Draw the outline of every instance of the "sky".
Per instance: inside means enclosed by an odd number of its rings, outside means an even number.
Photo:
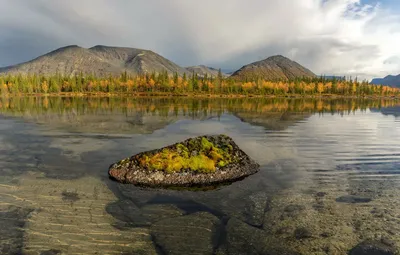
[[[188,0],[68,0],[0,0],[0,66],[6,66],[26,61],[60,47],[68,45],[77,45],[88,48],[97,45],[119,46],[150,49],[182,66],[187,66],[203,64],[226,70],[235,70],[246,64],[279,54],[290,58],[305,66],[317,74],[349,76],[367,79],[400,73],[400,4],[400,0],[217,0],[204,0],[200,1]]]

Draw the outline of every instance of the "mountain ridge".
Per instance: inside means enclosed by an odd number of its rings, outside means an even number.
[[[195,65],[197,66],[192,66],[186,67],[187,70],[193,73],[193,72],[197,74],[201,77],[204,77],[206,73],[208,77],[217,77],[218,75],[219,69],[218,69],[204,65]],[[224,77],[227,77],[228,75],[222,72],[221,72]]]
[[[110,74],[119,74],[126,71],[127,73],[136,74],[150,73],[154,72],[158,73],[166,71],[171,74],[176,72],[181,75],[189,72],[185,69],[156,53],[150,50],[134,48],[97,45],[90,48],[84,48],[77,45],[69,45],[54,50],[29,61],[14,65],[0,68],[0,73],[8,73],[12,74],[19,73],[23,74],[34,73],[48,75],[58,73],[69,76],[81,72],[87,74],[91,74],[103,76]]]
[[[88,75],[92,74],[97,76],[118,75],[124,72],[133,75],[149,73],[161,73],[166,71],[170,75],[177,73],[181,76],[185,74],[189,75],[195,72],[200,77],[209,76],[218,77],[218,69],[203,65],[191,66],[184,68],[156,53],[150,50],[135,48],[98,45],[88,48],[84,48],[77,45],[67,45],[25,62],[5,67],[0,68],[0,74],[32,74],[49,75],[60,74],[66,76],[71,76],[81,73]],[[235,79],[246,80],[260,78],[268,80],[288,80],[303,77],[312,78],[317,76],[313,72],[299,64],[281,55],[276,55],[243,66],[230,75],[222,73],[224,77],[231,77]]]
[[[308,69],[296,62],[291,60],[288,58],[281,55],[276,55],[267,58],[263,60],[257,61],[243,66],[238,70],[234,72],[231,76],[232,77],[244,80],[252,80],[260,78],[268,80],[278,80],[283,79],[288,80],[301,77],[312,78],[317,76]]]
[[[371,84],[379,85],[383,85],[400,88],[400,74],[398,75],[388,75],[383,78],[376,78],[372,79]]]

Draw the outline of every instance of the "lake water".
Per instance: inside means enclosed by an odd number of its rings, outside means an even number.
[[[259,99],[121,98],[98,98],[23,97],[0,99],[0,254],[346,254],[354,247],[366,240],[380,252],[386,249],[390,253],[368,253],[373,254],[396,254],[396,247],[400,247],[400,126],[400,102],[365,100]],[[206,134],[225,134],[231,136],[244,151],[262,166],[257,174],[232,184],[207,190],[173,190],[149,189],[116,183],[108,178],[107,170],[110,164],[137,153],[175,143],[187,138]],[[352,250],[350,254],[364,254],[361,246]]]

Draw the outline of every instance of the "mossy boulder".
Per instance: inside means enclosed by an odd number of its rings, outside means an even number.
[[[109,171],[110,177],[120,182],[149,186],[202,186],[235,181],[255,173],[259,170],[259,165],[237,146],[231,138],[225,135],[217,135],[213,136],[201,136],[183,141],[166,147],[137,154],[129,158],[126,158],[110,166]]]

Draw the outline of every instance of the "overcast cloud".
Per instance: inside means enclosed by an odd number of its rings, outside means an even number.
[[[183,66],[205,64],[226,69],[236,69],[245,64],[278,54],[284,55],[302,64],[318,74],[349,75],[367,78],[400,73],[400,12],[388,4],[370,1],[348,0],[206,0],[201,1],[187,0],[151,0],[147,1],[129,0],[0,0],[0,67],[25,61],[62,46],[73,44],[88,47],[100,44],[150,49]]]

